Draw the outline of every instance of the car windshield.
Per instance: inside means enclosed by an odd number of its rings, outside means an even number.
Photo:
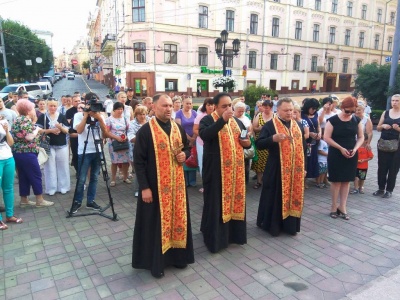
[[[3,88],[0,92],[5,93],[14,92],[16,91],[18,86],[7,86]]]
[[[42,90],[46,90],[46,86],[44,85],[40,85],[40,86]]]

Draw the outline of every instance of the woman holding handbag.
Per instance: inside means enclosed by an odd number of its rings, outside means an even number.
[[[57,111],[58,104],[58,100],[49,100],[47,103],[47,112],[41,115],[38,119],[36,125],[44,130],[41,132],[49,137],[50,152],[48,155],[48,159],[44,166],[45,193],[52,196],[57,192],[65,195],[70,189],[70,179],[69,156],[69,152],[67,140],[66,138],[68,133],[69,124],[65,116]]]
[[[128,179],[129,159],[129,153],[130,149],[129,142],[127,138],[127,131],[129,127],[129,119],[124,117],[124,105],[120,102],[116,102],[113,106],[113,111],[111,116],[106,119],[106,124],[108,131],[108,145],[111,161],[112,162],[111,169],[111,179],[110,186],[112,187],[116,185],[116,176],[118,164],[122,165],[123,182],[128,184],[132,182]]]
[[[383,198],[390,198],[396,183],[396,179],[400,166],[400,153],[399,144],[400,122],[400,94],[396,94],[392,96],[391,101],[392,108],[386,111],[382,114],[376,130],[381,131],[381,136],[378,142],[378,183],[379,189],[372,194],[375,196],[380,196]]]

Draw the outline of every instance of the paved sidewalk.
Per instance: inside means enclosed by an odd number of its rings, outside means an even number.
[[[339,218],[334,220],[329,217],[330,199],[329,190],[311,187],[307,190],[301,230],[297,236],[282,235],[275,238],[256,227],[255,222],[258,206],[260,191],[252,189],[253,181],[247,186],[247,223],[248,243],[242,246],[233,245],[217,254],[210,254],[204,245],[200,228],[203,199],[197,188],[189,188],[189,196],[196,263],[183,270],[167,268],[163,279],[154,279],[147,270],[131,269],[132,239],[136,208],[136,200],[133,196],[133,186],[124,184],[120,179],[111,191],[119,221],[114,222],[100,216],[66,218],[66,212],[71,205],[75,183],[75,175],[71,168],[72,191],[65,195],[58,194],[46,198],[56,202],[51,208],[16,208],[14,213],[24,219],[24,224],[11,224],[8,230],[0,232],[0,299],[215,299],[379,299],[397,299],[400,294],[399,281],[400,267],[400,187],[396,188],[391,199],[374,198],[371,193],[376,190],[376,170],[377,158],[370,162],[365,195],[349,195],[348,210],[351,218],[348,222]],[[96,202],[102,205],[108,204],[108,194],[103,180],[100,176]],[[374,146],[380,133],[374,132]],[[20,202],[16,195],[16,205]]]

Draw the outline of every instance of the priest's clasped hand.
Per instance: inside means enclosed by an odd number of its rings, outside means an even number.
[[[288,135],[281,133],[273,135],[273,141],[276,142],[281,142],[285,140],[290,140],[291,142],[292,138],[292,137]]]
[[[176,155],[176,159],[178,163],[181,163],[185,162],[186,158],[186,154],[184,152],[180,152],[180,153]]]

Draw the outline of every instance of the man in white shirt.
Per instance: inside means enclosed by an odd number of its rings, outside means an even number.
[[[9,125],[9,127],[10,129],[15,120],[17,116],[17,114],[13,110],[6,108],[2,99],[0,97],[0,118],[3,118],[7,120]]]
[[[111,113],[113,110],[113,104],[114,104],[110,96],[108,95],[106,95],[106,99],[103,104],[104,109],[105,107],[105,111],[109,117],[110,115],[111,117]]]
[[[90,171],[90,181],[87,190],[87,201],[86,208],[98,211],[102,209],[95,201],[98,178],[100,171],[100,158],[96,152],[96,146],[94,141],[92,132],[90,132],[88,136],[89,126],[94,125],[100,127],[104,138],[107,131],[104,118],[100,112],[77,112],[74,117],[73,128],[78,132],[78,171],[79,169],[78,179],[75,197],[71,212],[71,213],[75,213],[80,209],[84,195],[84,185],[89,169]],[[98,98],[96,94],[92,93],[88,93],[85,97],[85,102],[87,102],[94,97]],[[88,140],[85,153],[84,160],[83,160],[83,152],[86,139]],[[102,137],[96,135],[95,139],[101,139]],[[97,133],[96,129],[93,133]],[[88,108],[89,104],[85,107]]]

